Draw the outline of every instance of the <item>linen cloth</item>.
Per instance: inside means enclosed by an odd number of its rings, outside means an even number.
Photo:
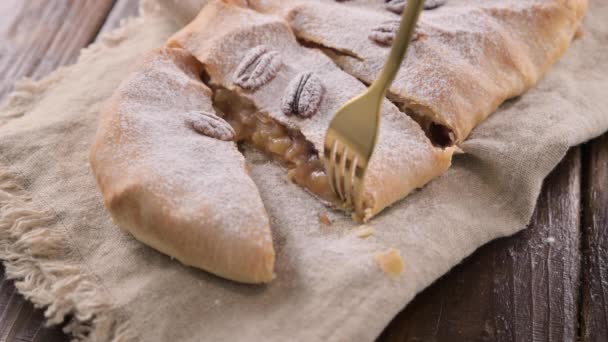
[[[98,110],[141,54],[160,45],[191,16],[202,1],[165,0],[162,7],[154,0],[143,0],[143,17],[131,20],[100,43],[83,50],[77,64],[60,69],[41,81],[22,80],[0,110],[0,254],[19,291],[35,304],[47,308],[45,313],[51,323],[58,323],[70,316],[66,330],[78,338],[94,341],[117,341],[288,340],[369,341],[378,336],[389,321],[419,292],[483,244],[526,228],[544,179],[570,148],[608,130],[608,2],[592,0],[584,26],[585,32],[537,86],[519,98],[509,101],[479,126],[461,146],[465,153],[455,156],[451,170],[381,214],[370,223],[377,230],[370,239],[356,238],[357,224],[344,215],[330,210],[288,180],[285,171],[256,152],[245,152],[269,214],[277,256],[276,279],[264,286],[244,285],[218,278],[198,269],[186,267],[144,245],[114,225],[102,202],[88,163],[89,148],[94,138]],[[373,260],[374,253],[392,247],[399,250],[406,264],[404,273],[396,278],[387,277]],[[319,223],[318,214],[328,212],[334,223],[328,227]]]

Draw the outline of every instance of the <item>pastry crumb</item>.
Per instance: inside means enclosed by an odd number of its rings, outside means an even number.
[[[355,234],[358,238],[364,239],[368,237],[373,235],[375,233],[375,229],[374,228],[370,226],[363,225],[359,227],[359,228]]]
[[[332,222],[328,215],[326,213],[323,213],[319,214],[319,222],[324,225],[328,225],[328,226],[332,224]]]
[[[374,214],[371,208],[366,208],[361,215],[354,211],[351,213],[351,217],[353,221],[360,223],[365,223],[369,221]]]
[[[394,248],[390,248],[385,251],[375,253],[374,258],[384,273],[394,278],[400,275],[403,271],[405,266],[402,258],[399,251]]]
[[[454,154],[465,154],[464,150],[462,150],[459,146],[455,145],[453,145],[454,149]]]

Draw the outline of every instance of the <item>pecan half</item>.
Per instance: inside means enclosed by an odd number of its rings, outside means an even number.
[[[265,84],[274,78],[282,65],[280,54],[276,51],[270,49],[264,45],[260,45],[251,49],[247,52],[235,71],[233,79],[235,84],[245,89],[254,90]]]
[[[187,124],[197,132],[206,136],[217,139],[226,141],[230,141],[234,139],[235,133],[234,129],[226,121],[214,114],[202,111],[191,111],[186,120]]]
[[[390,20],[382,23],[377,27],[373,29],[368,38],[373,41],[383,46],[390,46],[393,42],[399,28],[400,22],[399,20]],[[420,39],[423,35],[420,31],[417,25],[414,34],[413,32],[412,41]]]
[[[398,14],[402,13],[408,0],[387,0],[386,3],[386,8],[390,11]],[[425,10],[429,10],[434,9],[443,5],[448,1],[446,0],[425,0],[424,7]]]
[[[315,114],[320,106],[324,92],[324,88],[320,79],[320,78],[311,72],[303,72],[298,75],[289,83],[282,101],[282,110],[287,116],[294,115],[305,118],[309,118]]]

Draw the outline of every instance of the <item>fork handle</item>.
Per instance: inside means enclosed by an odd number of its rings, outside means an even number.
[[[390,86],[399,70],[414,32],[417,21],[424,4],[424,0],[408,0],[407,5],[402,14],[399,29],[394,40],[389,56],[378,78],[373,83],[370,88],[375,90],[381,92],[381,97],[385,96],[387,90]]]

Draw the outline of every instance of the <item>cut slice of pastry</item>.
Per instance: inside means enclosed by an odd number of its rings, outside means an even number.
[[[117,224],[143,242],[160,251],[176,258],[184,264],[198,267],[225,278],[247,283],[267,282],[272,280],[275,255],[267,215],[256,186],[248,175],[244,159],[233,142],[234,130],[222,119],[215,114],[212,107],[211,90],[200,81],[201,64],[184,50],[165,48],[148,53],[122,83],[101,112],[96,141],[92,148],[90,158],[93,170],[107,206]]]
[[[216,91],[215,104],[226,120],[232,124],[239,140],[246,141],[286,162],[293,180],[325,200],[332,201],[334,196],[329,187],[318,153],[322,149],[325,132],[333,115],[342,104],[365,89],[363,84],[338,68],[332,60],[318,50],[304,47],[299,44],[286,22],[277,16],[260,14],[248,8],[224,1],[210,1],[195,20],[169,40],[169,46],[185,48],[203,64],[208,76],[208,81]],[[365,210],[362,219],[368,219],[386,207],[445,172],[450,164],[453,148],[442,148],[434,146],[415,121],[404,115],[387,100],[383,106],[383,114],[378,143],[362,186],[362,197]]]
[[[521,94],[536,83],[539,79],[567,48],[580,24],[587,5],[587,0],[503,0],[473,1],[451,0],[446,5],[422,12],[414,39],[400,71],[390,89],[388,96],[421,124],[435,143],[445,145],[462,142],[474,127],[496,110],[503,101]],[[250,5],[257,10],[276,13],[287,19],[298,38],[304,42],[322,47],[342,69],[367,83],[371,83],[382,68],[399,23],[399,15],[395,13],[394,2],[385,3],[380,0],[358,0],[356,5],[345,2],[326,1],[250,0]]]

